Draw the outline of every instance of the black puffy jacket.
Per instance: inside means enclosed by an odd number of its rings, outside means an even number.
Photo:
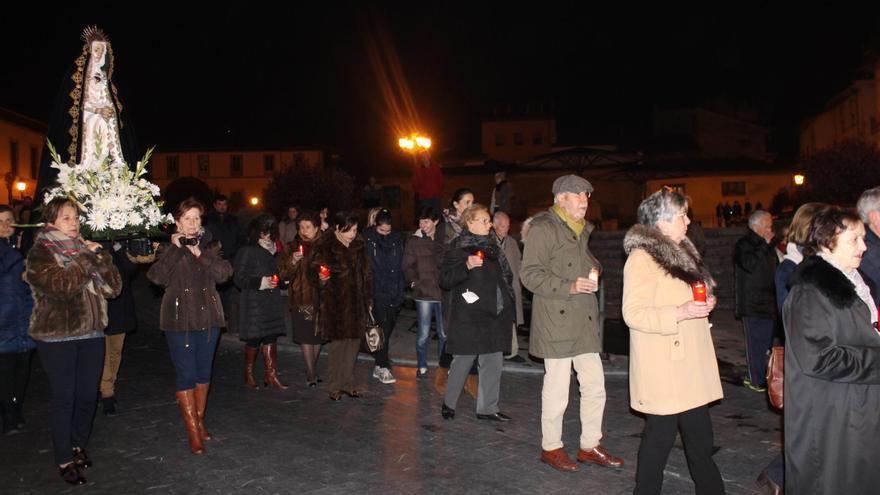
[[[774,247],[769,244],[760,236],[750,229],[747,234],[738,240],[734,249],[734,260],[736,291],[736,315],[740,317],[757,317],[774,319],[777,315],[775,276],[778,260]]]
[[[380,235],[374,228],[370,228],[364,234],[367,252],[373,277],[373,298],[376,305],[397,306],[404,302],[405,281],[402,270],[402,264],[405,246],[404,238],[400,233],[393,231],[387,235]]]

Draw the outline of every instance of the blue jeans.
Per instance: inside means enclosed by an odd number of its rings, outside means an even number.
[[[215,327],[205,331],[166,331],[165,336],[168,344],[170,356],[176,372],[176,386],[177,391],[193,389],[197,383],[202,384],[210,383],[212,371],[214,355],[219,338],[219,328]]]
[[[438,336],[438,359],[445,351],[446,336],[443,326],[443,319],[440,301],[415,300],[415,302],[418,318],[418,330],[416,347],[418,368],[427,368],[427,343],[429,339],[432,315],[434,316],[436,323],[436,329]]]

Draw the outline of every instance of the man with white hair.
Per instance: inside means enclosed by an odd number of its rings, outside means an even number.
[[[775,273],[779,261],[771,242],[774,236],[771,214],[762,210],[757,210],[749,216],[747,234],[738,240],[734,249],[736,316],[741,318],[745,334],[746,356],[748,365],[747,374],[743,381],[745,387],[756,392],[766,392],[767,353],[772,345],[777,315],[775,284]]]
[[[624,460],[610,454],[600,443],[602,436],[602,422],[606,397],[603,368],[599,354],[602,345],[599,336],[598,278],[601,265],[589,250],[588,243],[592,227],[585,219],[589,198],[594,186],[578,175],[565,175],[553,182],[554,207],[533,217],[525,245],[521,275],[521,283],[534,294],[532,310],[530,354],[544,359],[545,373],[542,391],[542,448],[541,461],[563,472],[577,471],[578,467],[563,449],[562,435],[563,417],[568,404],[571,369],[575,369],[580,387],[580,409],[581,431],[577,460],[609,467],[621,467]]]
[[[862,256],[862,260],[858,270],[871,289],[872,296],[876,304],[880,305],[880,187],[875,187],[864,192],[858,201],[857,206],[861,220],[865,223],[866,230],[865,242],[867,249]]]
[[[512,341],[510,353],[506,353],[505,358],[510,361],[521,363],[526,361],[518,354],[519,346],[516,331],[518,325],[522,325],[524,321],[522,303],[522,292],[519,272],[522,264],[522,255],[517,240],[509,236],[510,224],[510,218],[504,211],[496,211],[493,216],[493,228],[495,241],[504,252],[510,266],[513,276],[513,285],[515,300],[516,320],[512,327]]]

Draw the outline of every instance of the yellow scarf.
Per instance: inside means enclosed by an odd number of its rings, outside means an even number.
[[[568,215],[562,207],[558,205],[554,205],[552,208],[555,213],[574,231],[577,237],[579,237],[585,228],[586,224],[586,219],[575,220]]]

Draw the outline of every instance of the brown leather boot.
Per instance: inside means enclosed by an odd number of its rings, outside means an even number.
[[[257,348],[252,347],[245,345],[245,365],[244,378],[246,387],[251,389],[258,390],[259,388],[253,374],[253,370],[257,354]]]
[[[207,398],[210,386],[209,382],[204,384],[197,383],[194,392],[195,398],[197,419],[199,428],[200,436],[202,440],[211,440],[213,437],[211,433],[207,430],[204,424]]]
[[[187,431],[190,448],[192,453],[198,455],[204,453],[204,449],[198,425],[195,400],[195,394],[193,389],[189,389],[176,392],[176,397],[183,419]]]
[[[264,375],[264,386],[268,386],[270,385],[274,388],[284,390],[289,388],[279,380],[276,370],[277,356],[277,343],[263,345],[261,348],[265,368]]]

